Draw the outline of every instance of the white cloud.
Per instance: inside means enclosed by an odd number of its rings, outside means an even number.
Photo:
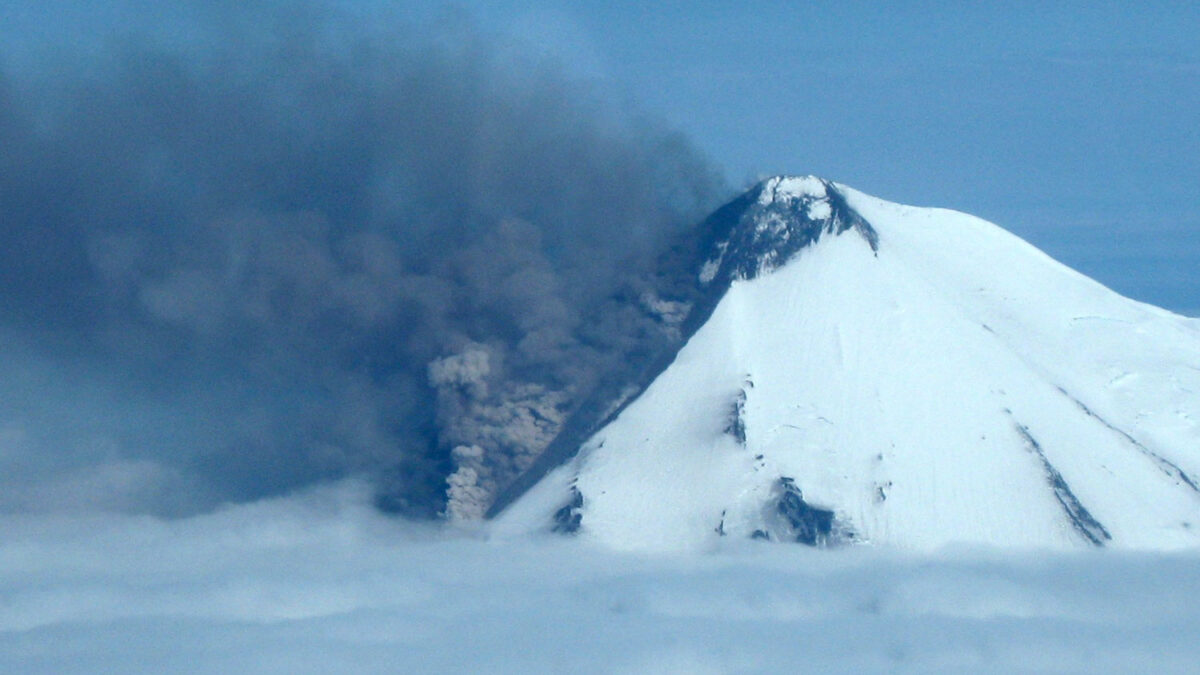
[[[183,490],[186,485],[178,472],[148,460],[112,460],[78,467],[40,479],[30,479],[8,483],[0,496],[0,510],[18,512],[89,512],[94,511],[129,512],[156,506],[169,513],[181,499],[172,495]]]
[[[463,530],[436,532],[385,519],[369,509],[362,487],[348,484],[289,499],[257,503],[175,522],[126,516],[7,516],[0,519],[0,668],[12,672],[180,671],[197,672],[650,672],[914,671],[971,669],[980,672],[1088,670],[1186,672],[1200,652],[1192,636],[1200,616],[1194,602],[1196,555],[1127,555],[1017,556],[977,551],[920,558],[870,550],[814,551],[799,547],[731,543],[727,550],[702,556],[651,558],[606,554],[579,540],[490,541]]]
[[[689,556],[630,556],[601,551],[580,538],[499,540],[478,529],[420,527],[385,518],[370,508],[367,488],[347,482],[294,497],[238,506],[182,520],[113,515],[0,515],[0,671],[29,673],[140,672],[490,672],[666,673],[811,672],[1189,672],[1199,656],[1198,554],[1100,554],[1048,555],[963,551],[921,557],[864,548],[820,552],[797,546],[732,541],[720,552]]]

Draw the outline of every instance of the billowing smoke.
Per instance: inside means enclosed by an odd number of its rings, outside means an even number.
[[[667,236],[700,217],[721,189],[717,175],[682,138],[612,104],[553,62],[459,21],[431,36],[417,37],[409,28],[360,25],[304,10],[222,10],[214,37],[181,43],[147,33],[42,59],[38,68],[0,70],[0,397],[0,509],[106,508],[180,514],[348,475],[367,475],[377,483],[382,506],[407,513],[474,517],[545,446],[582,392],[630,351],[650,349],[669,327],[637,281]]]

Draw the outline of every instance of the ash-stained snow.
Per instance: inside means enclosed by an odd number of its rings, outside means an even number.
[[[756,265],[755,274],[727,274],[729,289],[668,368],[570,461],[499,518],[501,530],[540,530],[567,498],[566,485],[581,492],[579,538],[621,549],[709,549],[726,539],[785,539],[771,519],[780,511],[779,480],[789,478],[806,503],[827,510],[848,535],[828,545],[882,545],[927,550],[957,542],[1013,547],[1195,548],[1200,538],[1200,331],[1197,322],[1124,298],[1058,263],[995,225],[958,212],[895,205],[811,177],[767,180],[748,212],[755,219],[733,232],[722,266]],[[821,224],[803,247],[762,249],[758,243],[778,244],[823,205],[858,219],[854,229]],[[729,434],[729,410],[738,404],[740,434]],[[780,206],[802,206],[801,216]],[[759,257],[739,260],[742,250]]]

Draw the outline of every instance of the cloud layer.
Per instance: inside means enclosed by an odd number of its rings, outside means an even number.
[[[868,548],[827,551],[741,540],[703,555],[653,557],[620,555],[596,549],[579,539],[488,539],[485,531],[443,531],[383,517],[371,507],[364,487],[353,483],[176,520],[131,516],[0,515],[0,670],[27,673],[156,672],[413,672],[748,673],[805,670],[834,673],[889,672],[1193,672],[1199,649],[1200,614],[1190,592],[1200,581],[1196,554],[1057,554],[963,550],[916,557]]]

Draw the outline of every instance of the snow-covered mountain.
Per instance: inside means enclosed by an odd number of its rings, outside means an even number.
[[[699,229],[703,250],[689,265],[697,294],[683,329],[684,346],[651,372],[652,380],[601,423],[579,426],[500,507],[494,524],[499,532],[552,528],[622,549],[678,549],[710,546],[722,537],[756,538],[824,545],[858,542],[924,549],[955,542],[1046,547],[1097,546],[1169,548],[1200,545],[1200,322],[1127,299],[1071,270],[999,227],[960,212],[896,205],[812,176],[768,179],[715,214]]]

